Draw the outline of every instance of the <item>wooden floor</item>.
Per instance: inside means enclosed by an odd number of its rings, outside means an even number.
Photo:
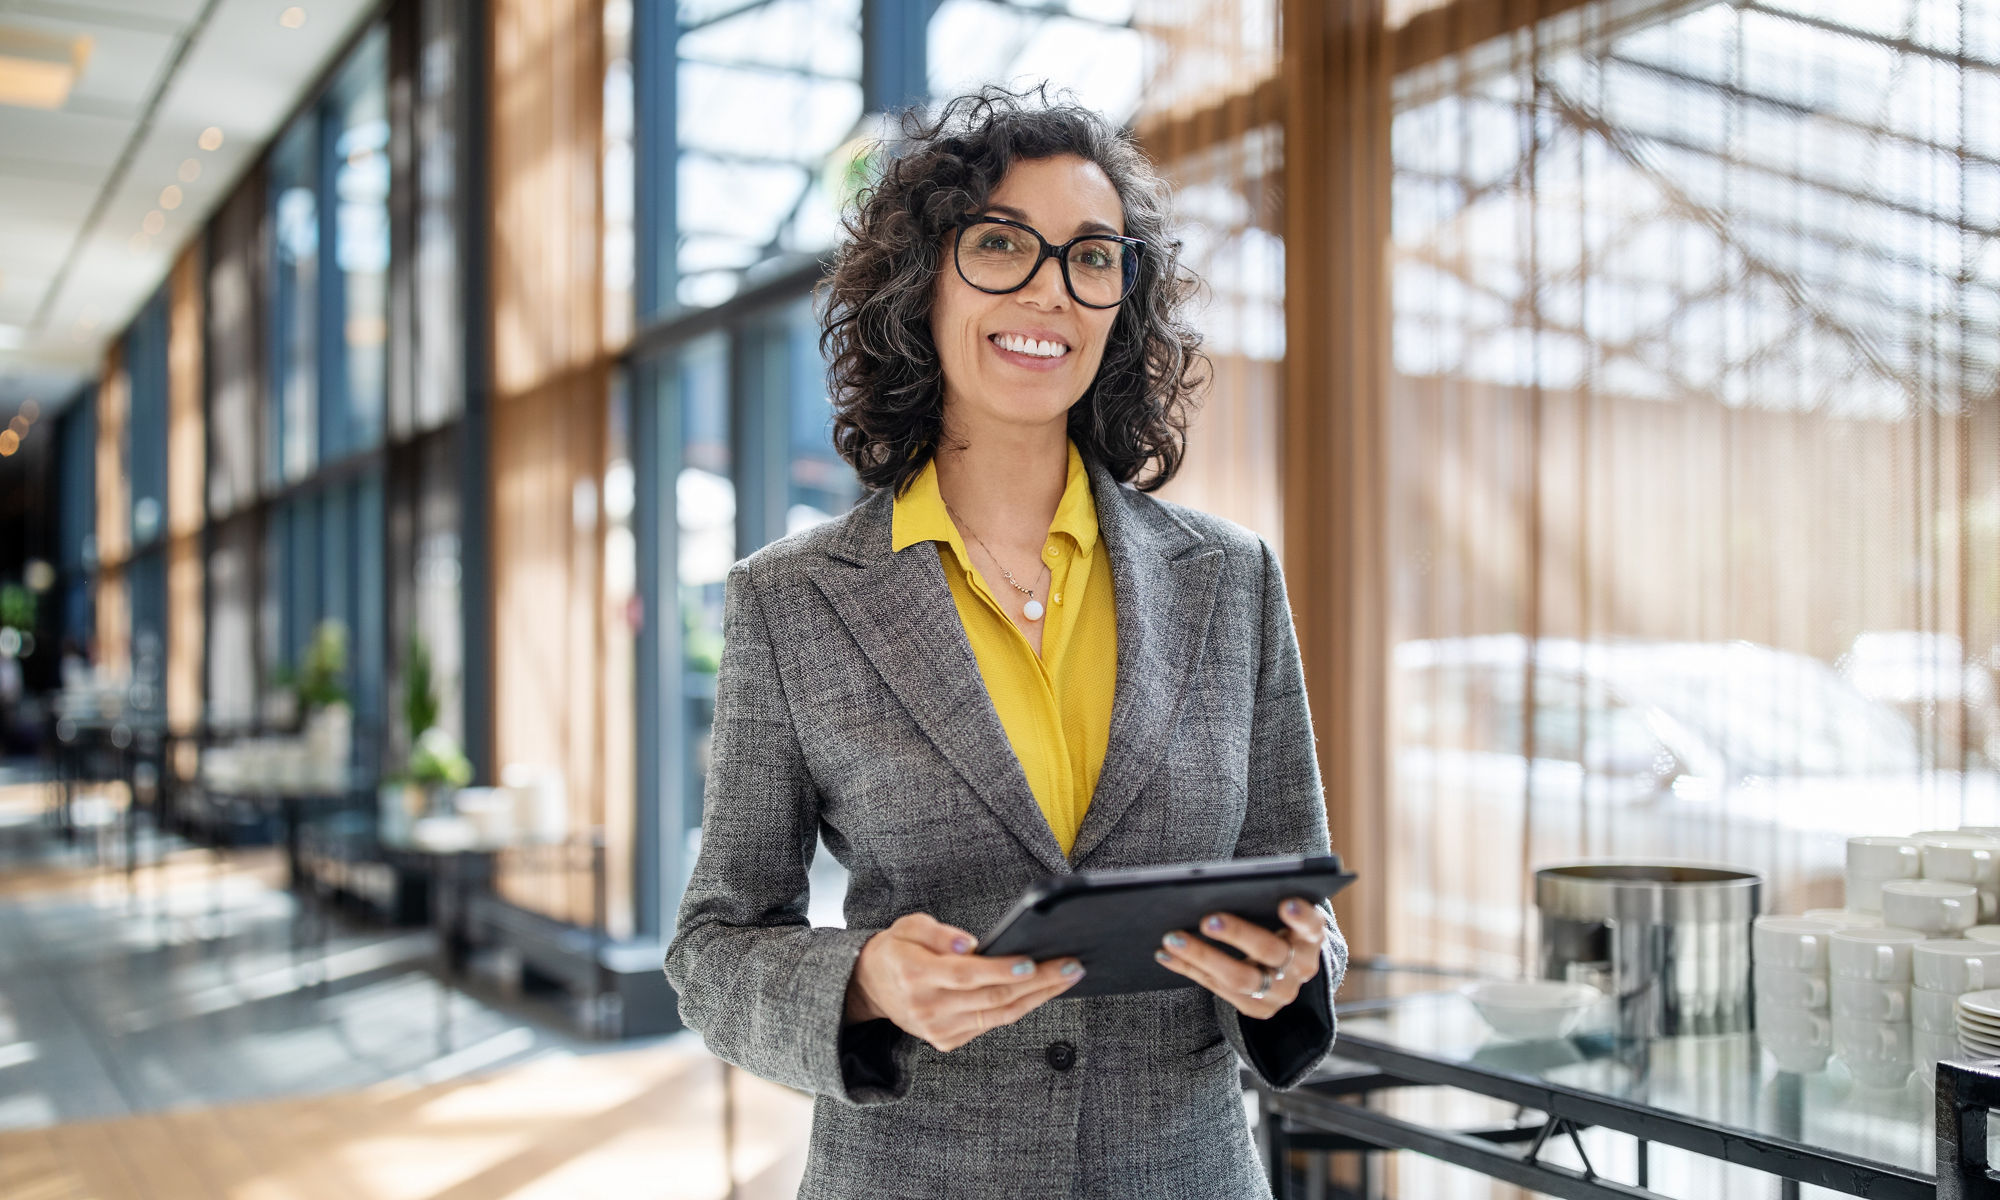
[[[731,1069],[733,1162],[725,1175],[722,1065],[689,1042],[640,1050],[548,1059],[486,1076],[425,1087],[383,1086],[327,1096],[155,1114],[0,1134],[0,1196],[18,1200],[588,1200],[596,1197],[716,1200],[729,1195],[732,1173],[738,1200],[794,1196],[800,1179],[811,1101],[803,1096]]]
[[[688,1033],[626,1050],[586,1041],[534,1020],[529,1007],[439,982],[427,931],[339,928],[302,956],[293,940],[297,911],[274,849],[215,854],[155,841],[133,879],[83,845],[63,846],[46,837],[43,788],[0,781],[0,1200],[592,1200],[765,1200],[796,1195],[810,1120],[810,1099],[742,1073],[724,1068]],[[440,1046],[440,1004],[454,1014],[447,1043]]]

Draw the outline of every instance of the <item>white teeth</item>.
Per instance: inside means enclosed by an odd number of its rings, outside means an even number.
[[[1011,334],[1000,334],[991,338],[995,343],[1008,350],[1033,356],[1049,358],[1058,357],[1068,352],[1069,347],[1058,342],[1031,339]]]

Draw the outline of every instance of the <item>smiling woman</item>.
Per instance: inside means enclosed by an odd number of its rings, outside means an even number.
[[[1262,539],[1229,522],[1146,495],[1175,474],[1206,361],[1182,312],[1197,283],[1179,264],[1164,185],[1129,139],[1094,111],[990,88],[906,124],[907,139],[850,215],[822,310],[839,449],[874,493],[843,516],[774,543],[730,569],[701,845],[665,963],[685,1020],[724,1059],[818,1096],[802,1197],[1040,1197],[1129,1195],[1188,1200],[1269,1195],[1244,1118],[1238,1057],[1272,1088],[1296,1086],[1330,1049],[1346,949],[1329,907],[1294,898],[1270,914],[1208,912],[1190,929],[1128,934],[1186,985],[1132,994],[1071,994],[1093,957],[974,954],[983,932],[1041,875],[1327,851],[1328,836],[1296,641],[1275,556]],[[843,928],[810,927],[808,867],[817,840],[849,870]]]

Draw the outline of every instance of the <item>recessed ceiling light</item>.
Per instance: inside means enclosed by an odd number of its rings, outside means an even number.
[[[19,449],[20,439],[11,429],[0,431],[0,457],[5,457],[13,455]]]
[[[198,146],[205,151],[214,151],[222,146],[224,136],[219,127],[212,126],[205,129],[198,138]]]
[[[9,421],[8,430],[23,438],[30,428],[31,423],[24,415],[18,413]]]
[[[144,232],[135,232],[128,241],[128,248],[134,255],[143,253],[150,247],[150,240]]]
[[[163,189],[158,201],[160,208],[170,211],[177,208],[181,203],[183,198],[182,192],[179,186],[170,184]]]
[[[191,157],[183,161],[178,170],[178,179],[184,183],[191,183],[198,179],[202,169],[200,161]]]
[[[299,6],[293,6],[286,9],[280,14],[279,23],[284,27],[290,29],[299,29],[305,24],[306,18],[305,10]]]
[[[141,228],[144,233],[149,236],[157,235],[163,230],[166,219],[164,213],[155,209],[147,214],[141,223]]]
[[[20,407],[20,414],[26,417],[31,422],[39,418],[41,411],[38,401],[32,397],[25,400]]]
[[[61,108],[89,58],[92,43],[89,37],[61,37],[15,28],[0,28],[0,104],[49,109]]]

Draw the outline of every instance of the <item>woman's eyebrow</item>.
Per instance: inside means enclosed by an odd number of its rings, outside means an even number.
[[[1099,220],[1088,219],[1079,223],[1072,232],[1073,236],[1088,232],[1102,232],[1122,237],[1116,228]],[[1026,224],[1032,224],[1026,212],[1008,205],[991,204],[986,207],[986,212],[1008,217]]]

